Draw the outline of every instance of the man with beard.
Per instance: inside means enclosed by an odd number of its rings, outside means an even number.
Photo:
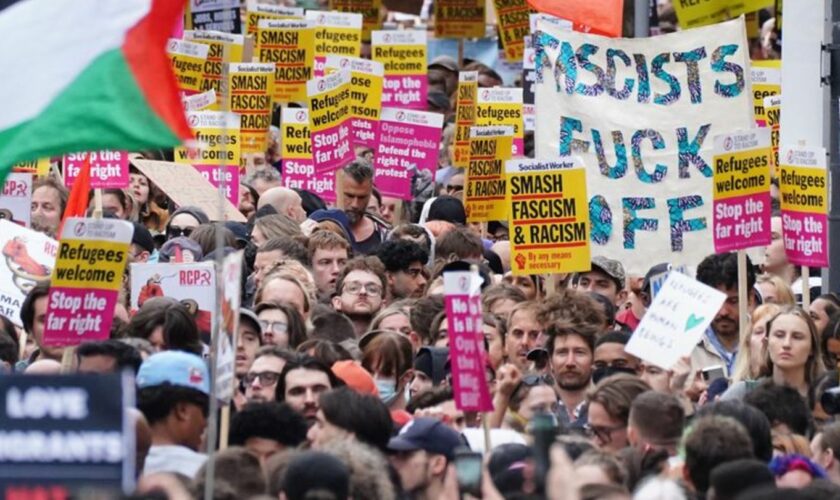
[[[740,323],[737,256],[734,252],[714,254],[707,257],[699,264],[696,276],[697,280],[726,294],[726,298],[701,340],[692,352],[690,358],[692,374],[705,368],[718,365],[724,367],[727,377],[731,376],[735,361],[739,342]],[[753,290],[756,280],[752,264],[747,256],[747,290]],[[754,294],[749,293],[747,309],[751,312],[754,305]],[[688,376],[688,384],[692,383],[695,376]]]
[[[383,305],[386,282],[385,269],[379,259],[371,256],[355,258],[349,261],[336,280],[336,295],[332,297],[332,305],[335,310],[344,314],[352,321],[357,337],[361,337],[367,331],[372,319],[379,311]]]
[[[57,238],[57,230],[60,223],[68,200],[69,194],[67,190],[58,182],[51,178],[46,178],[35,182],[33,188],[31,206],[31,223],[32,229],[45,234],[53,238]]]
[[[406,298],[422,298],[427,281],[424,275],[424,265],[428,259],[428,252],[417,243],[407,240],[391,240],[383,243],[377,251],[377,255],[385,267],[388,284],[388,302]]]
[[[374,252],[385,238],[386,224],[366,213],[373,188],[373,170],[369,164],[361,160],[355,160],[344,167],[340,176],[340,183],[342,206],[340,207],[348,217],[355,243],[353,249],[356,254],[370,254]]]
[[[277,381],[276,394],[276,401],[285,402],[306,419],[309,426],[313,425],[317,419],[317,414],[320,408],[319,401],[320,395],[336,387],[345,385],[333,373],[330,369],[319,361],[307,355],[301,355],[287,362]]]
[[[275,402],[276,385],[286,363],[295,357],[293,353],[285,349],[272,345],[260,347],[257,352],[255,358],[243,380],[245,391],[245,397],[248,402]]]
[[[592,377],[594,344],[597,333],[595,328],[584,323],[575,324],[566,320],[559,320],[548,327],[546,331],[547,337],[546,348],[550,355],[550,367],[558,385],[558,392],[560,397],[558,417],[565,425],[582,426],[587,422],[586,407],[586,393]]]

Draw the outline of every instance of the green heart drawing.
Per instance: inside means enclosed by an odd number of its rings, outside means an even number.
[[[686,331],[692,330],[704,321],[705,317],[697,317],[692,313],[687,320],[685,330]]]

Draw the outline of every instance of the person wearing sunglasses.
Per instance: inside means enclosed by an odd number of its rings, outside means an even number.
[[[241,380],[241,388],[244,392],[247,402],[274,402],[276,395],[276,385],[286,363],[296,357],[292,352],[273,345],[267,345],[260,348],[257,352],[254,360],[247,373]]]
[[[602,450],[611,453],[616,453],[629,445],[627,429],[631,406],[636,397],[645,392],[651,390],[649,385],[636,376],[624,374],[618,374],[606,378],[596,385],[589,393],[588,398],[587,422],[584,427],[585,432],[592,440],[594,444]]]
[[[524,433],[528,424],[534,415],[538,413],[555,413],[559,398],[556,391],[554,377],[549,374],[530,374],[523,376],[512,392],[508,404],[508,409],[503,426]]]
[[[209,223],[209,218],[203,210],[197,207],[191,206],[183,206],[176,210],[169,219],[166,228],[166,238],[169,240],[178,237],[189,237],[195,228],[202,224]]]

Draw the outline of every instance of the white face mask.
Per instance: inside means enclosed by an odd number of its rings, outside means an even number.
[[[376,378],[375,382],[381,401],[387,406],[394,402],[399,395],[396,389],[396,381],[393,379],[386,379]]]

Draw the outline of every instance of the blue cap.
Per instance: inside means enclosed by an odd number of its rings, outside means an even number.
[[[203,359],[196,355],[181,351],[165,351],[152,355],[143,362],[137,374],[136,381],[138,389],[167,384],[195,389],[205,394],[210,395],[210,379],[207,366]]]
[[[423,417],[413,419],[404,426],[396,437],[390,439],[387,448],[392,451],[407,451],[424,450],[429,453],[444,455],[450,460],[454,459],[454,453],[457,448],[465,445],[458,432],[444,424],[441,420]]]

